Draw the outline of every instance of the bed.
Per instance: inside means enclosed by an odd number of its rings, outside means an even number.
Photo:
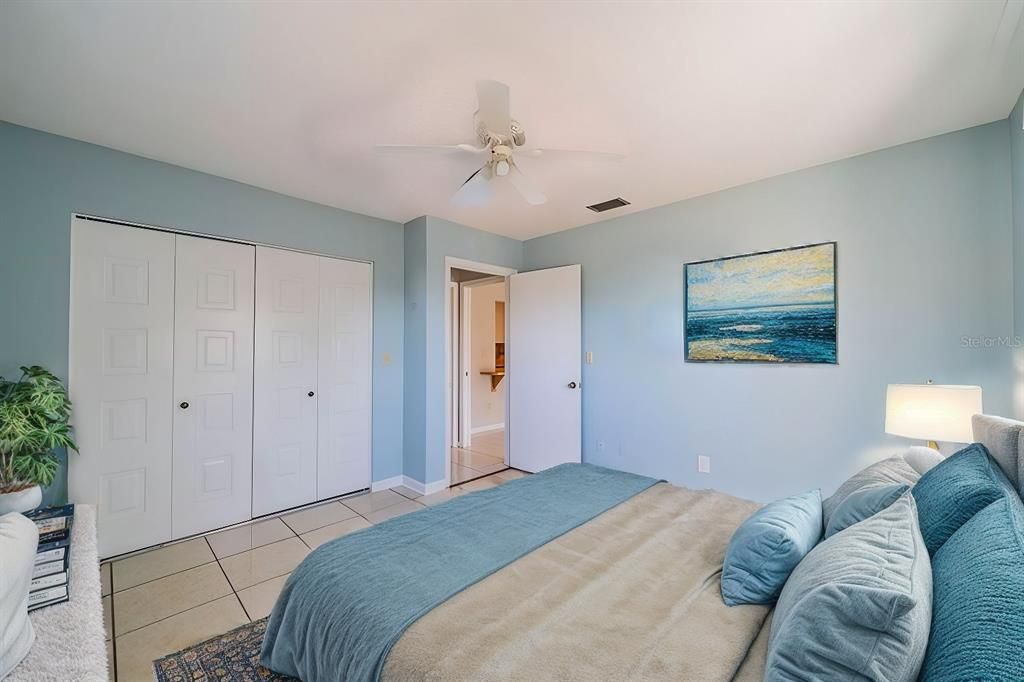
[[[764,656],[754,644],[766,624],[767,606],[727,607],[721,600],[719,583],[723,554],[732,532],[759,505],[713,491],[692,491],[652,479],[585,464],[570,464],[462,497],[329,543],[310,555],[288,581],[269,620],[261,660],[270,669],[311,682],[322,679],[613,679],[660,678],[714,680],[759,679]],[[420,590],[443,583],[440,594],[423,595]],[[495,565],[489,557],[507,551]]]
[[[324,545],[308,557],[289,579],[270,617],[260,657],[266,668],[310,682],[329,679],[438,680],[608,680],[649,679],[753,681],[764,677],[772,615],[770,607],[761,605],[725,606],[719,589],[723,558],[732,533],[759,505],[712,490],[693,491],[643,477],[584,464],[565,465],[399,518]],[[1017,468],[1022,424],[1005,420],[976,423],[975,432],[1005,469]]]
[[[764,623],[768,608],[761,606],[725,607],[720,594],[719,577],[724,549],[735,527],[757,506],[713,491],[690,491],[661,482],[580,527],[552,541],[443,603],[411,626],[393,648],[384,668],[383,679],[625,680],[630,679],[725,680],[733,679]],[[757,678],[758,661],[749,663]]]

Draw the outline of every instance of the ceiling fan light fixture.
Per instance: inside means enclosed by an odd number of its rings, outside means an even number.
[[[503,178],[502,183],[509,183],[530,206],[540,206],[548,200],[546,194],[521,171],[515,160],[514,151],[526,144],[525,130],[520,122],[509,116],[509,89],[506,84],[495,81],[478,81],[476,85],[478,106],[473,118],[477,144],[466,143],[433,145],[377,145],[378,149],[402,151],[426,151],[438,154],[467,153],[487,155],[480,166],[453,195],[452,202],[461,206],[477,206],[494,197],[494,189],[488,184],[496,177]],[[523,150],[519,153],[526,156],[576,159],[617,160],[623,158],[621,154],[589,151],[548,148],[544,149]],[[600,207],[610,202],[588,207],[596,211],[608,209]],[[629,204],[617,198],[618,204],[606,206],[612,208]]]

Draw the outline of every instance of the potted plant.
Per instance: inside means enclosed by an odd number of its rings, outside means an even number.
[[[58,468],[56,449],[60,447],[76,450],[68,422],[71,406],[65,388],[58,378],[41,366],[21,367],[22,375],[18,381],[9,381],[0,377],[0,515],[12,511],[23,512],[36,508],[42,501],[41,487],[52,483]]]

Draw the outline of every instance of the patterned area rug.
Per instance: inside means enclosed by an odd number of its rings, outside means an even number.
[[[267,622],[264,618],[178,652],[154,661],[157,682],[206,682],[216,680],[235,682],[276,682],[295,681],[290,677],[282,676],[260,665],[259,660],[261,646]]]

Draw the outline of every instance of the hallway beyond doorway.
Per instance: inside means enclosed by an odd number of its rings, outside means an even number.
[[[505,459],[505,432],[504,428],[473,434],[471,448],[467,449],[454,447],[450,448],[451,466],[451,485],[454,486],[469,480],[497,472],[506,468]]]

